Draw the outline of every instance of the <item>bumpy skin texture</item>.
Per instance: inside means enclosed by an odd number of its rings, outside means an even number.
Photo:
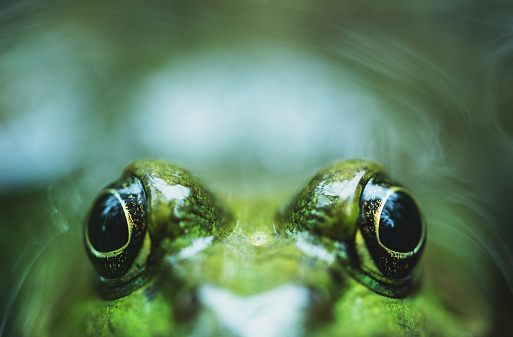
[[[298,229],[311,231],[325,236],[337,241],[345,242],[353,240],[359,215],[360,205],[360,198],[363,188],[372,175],[385,170],[377,163],[361,160],[350,160],[335,164],[326,169],[319,172],[305,187],[287,209],[284,218],[284,228],[288,230]]]
[[[134,174],[140,178],[145,186],[148,200],[148,206],[151,210],[149,222],[149,229],[152,237],[167,237],[174,239],[184,236],[195,238],[213,235],[217,237],[226,237],[229,232],[229,226],[224,225],[231,221],[231,216],[217,204],[214,197],[187,171],[163,161],[150,160],[136,162],[127,167],[125,172]]]
[[[392,298],[378,294],[372,282],[361,282],[367,276],[355,277],[355,271],[343,262],[344,245],[341,239],[348,241],[354,237],[355,227],[337,235],[326,225],[352,221],[358,218],[359,200],[364,183],[372,174],[385,171],[380,165],[360,159],[336,164],[318,173],[279,217],[278,229],[271,216],[278,210],[281,199],[276,196],[236,198],[229,200],[233,216],[188,172],[174,165],[160,161],[140,161],[132,164],[124,171],[140,178],[146,191],[151,249],[139,282],[133,283],[128,291],[115,299],[102,299],[100,292],[105,290],[106,284],[95,285],[85,280],[76,284],[63,306],[70,309],[57,315],[53,334],[59,335],[112,336],[271,336],[287,335],[330,336],[340,335],[363,336],[414,336],[480,334],[487,327],[479,317],[483,312],[478,309],[466,316],[449,308],[428,280],[411,288],[404,298]],[[325,193],[311,193],[317,189]],[[327,205],[336,206],[332,211]],[[335,190],[340,198],[334,198]]]

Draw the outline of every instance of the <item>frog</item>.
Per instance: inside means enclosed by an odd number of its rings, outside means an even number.
[[[263,1],[151,1],[138,3],[113,0],[107,4],[99,1],[53,1],[51,6],[40,6],[36,2],[4,3],[2,21],[0,124],[1,253],[2,257],[0,336],[160,335],[456,335],[511,335],[511,287],[501,285],[502,276],[512,285],[509,208],[512,160],[511,85],[511,18],[500,4],[469,6],[456,1],[440,3],[390,2],[368,6],[367,2]],[[137,263],[150,270],[135,272],[124,287],[105,283],[90,260],[82,223],[96,194],[111,181],[116,181],[126,164],[143,157],[164,158],[190,170],[217,199],[221,232],[180,233],[165,241],[150,236],[148,256]],[[291,221],[313,211],[291,205],[312,193],[307,186],[314,173],[336,160],[366,157],[384,164],[390,176],[409,187],[426,219],[426,243],[412,274],[412,285],[392,284],[367,267],[373,257],[347,253],[358,237],[350,232],[335,238],[324,228]],[[146,192],[156,183],[141,183]],[[159,246],[163,255],[152,253]],[[333,195],[320,200],[327,204]]]
[[[353,159],[336,162],[320,170],[294,194],[272,190],[269,194],[255,195],[245,192],[225,196],[215,194],[190,172],[171,162],[159,160],[138,160],[127,166],[119,179],[101,190],[91,203],[84,221],[83,244],[91,267],[87,276],[81,274],[63,294],[51,323],[50,335],[97,336],[411,336],[451,336],[484,335],[488,327],[487,309],[477,293],[471,298],[472,306],[460,298],[452,301],[440,295],[441,289],[428,278],[422,260],[427,240],[427,220],[418,201],[411,191],[392,178],[382,165],[372,160]],[[466,290],[465,281],[456,285]],[[457,271],[450,279],[458,281]]]

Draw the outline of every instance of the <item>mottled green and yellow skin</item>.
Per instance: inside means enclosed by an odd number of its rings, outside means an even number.
[[[148,200],[148,228],[151,239],[151,252],[137,281],[122,285],[123,291],[119,291],[115,281],[102,279],[94,283],[93,278],[81,278],[62,299],[61,311],[54,318],[53,335],[116,336],[276,336],[282,335],[333,336],[462,336],[468,334],[481,335],[486,328],[486,310],[478,293],[472,298],[473,308],[465,308],[465,300],[445,298],[431,278],[422,276],[402,299],[384,296],[373,290],[372,282],[361,282],[366,276],[355,277],[355,270],[350,271],[344,262],[341,241],[331,238],[320,231],[310,230],[297,225],[297,219],[304,217],[312,218],[311,213],[320,209],[302,208],[312,191],[309,186],[322,180],[326,183],[343,175],[354,176],[356,171],[369,175],[384,168],[372,162],[354,161],[336,164],[316,175],[287,208],[283,202],[290,198],[275,191],[269,195],[234,195],[218,200],[188,172],[166,162],[154,161],[138,161],[124,171],[140,177],[146,191]],[[349,222],[357,217],[358,203],[347,203],[348,199],[342,200],[347,211],[333,217]],[[190,193],[182,193],[180,202],[169,193],[168,186],[187,186]],[[462,282],[460,291],[472,291]],[[342,234],[347,238],[354,236],[354,231]],[[287,319],[279,319],[284,311],[289,314]],[[356,183],[356,196],[363,187]]]

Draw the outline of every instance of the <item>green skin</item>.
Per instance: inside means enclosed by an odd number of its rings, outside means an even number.
[[[488,313],[482,298],[464,280],[464,274],[453,267],[448,259],[437,259],[438,249],[428,250],[415,270],[417,277],[404,297],[397,298],[381,295],[373,282],[369,282],[369,262],[363,257],[360,261],[362,268],[346,262],[340,243],[354,243],[362,183],[358,183],[348,197],[330,201],[337,206],[328,210],[314,206],[321,195],[313,188],[319,184],[349,179],[357,172],[364,172],[365,178],[384,169],[379,164],[356,160],[333,165],[318,174],[297,196],[288,207],[283,208],[290,197],[273,191],[270,195],[231,195],[217,201],[192,175],[168,163],[157,161],[141,161],[130,165],[125,171],[140,177],[147,195],[147,226],[151,242],[150,256],[143,256],[140,267],[131,270],[130,282],[123,285],[115,280],[103,281],[90,269],[91,276],[77,278],[72,288],[64,291],[58,307],[66,309],[57,312],[52,321],[52,335],[121,336],[277,336],[282,334],[317,336],[461,336],[469,334],[482,335],[486,334]],[[251,300],[276,298],[254,313],[226,320],[219,301],[230,307],[234,298],[247,310],[251,310]],[[436,270],[454,281],[459,290],[441,287],[443,282],[430,270]],[[266,310],[273,312],[290,312],[292,318],[288,320],[262,315]],[[290,291],[295,299],[307,293],[306,300],[298,304],[280,298]],[[167,188],[179,185],[190,190],[179,198]],[[314,213],[329,219],[323,223],[302,221]],[[204,295],[212,291],[225,294],[222,300]],[[197,242],[208,243],[188,254]]]

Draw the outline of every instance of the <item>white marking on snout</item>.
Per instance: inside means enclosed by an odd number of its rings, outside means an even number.
[[[305,312],[309,302],[309,294],[306,288],[295,285],[288,284],[260,294],[249,296],[238,296],[228,290],[209,285],[205,285],[199,288],[199,299],[204,306],[210,309],[222,326],[235,335],[241,337],[275,337],[300,336],[304,335],[304,328]]]

